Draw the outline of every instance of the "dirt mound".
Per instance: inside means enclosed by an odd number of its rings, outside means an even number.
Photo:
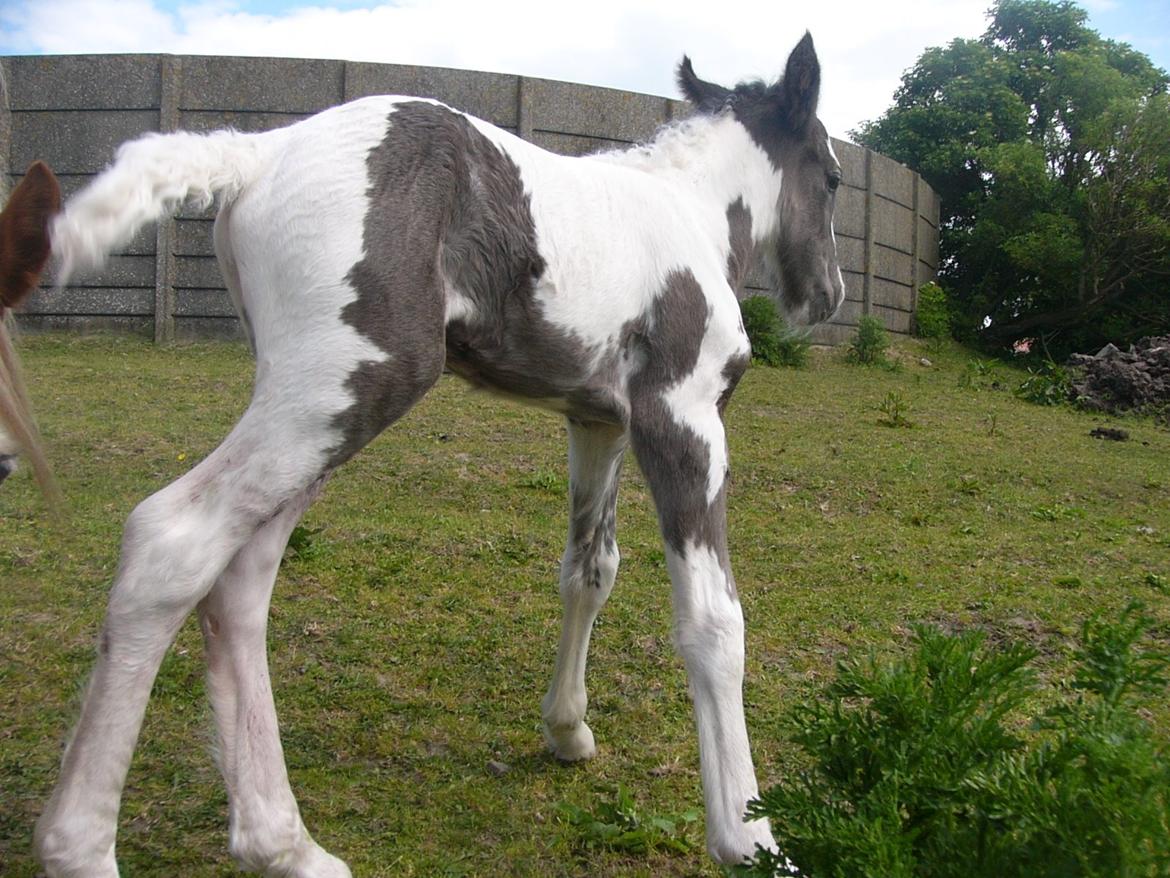
[[[1077,354],[1070,357],[1068,364],[1072,369],[1073,395],[1078,404],[1087,409],[1114,413],[1128,411],[1170,412],[1170,336],[1143,338],[1124,352],[1110,343],[1095,355]]]

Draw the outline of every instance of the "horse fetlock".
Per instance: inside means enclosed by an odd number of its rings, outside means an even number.
[[[118,870],[115,858],[113,834],[102,830],[88,821],[60,819],[47,812],[37,823],[34,832],[34,851],[48,878],[118,878]]]
[[[554,756],[559,760],[565,762],[573,762],[591,759],[596,753],[596,746],[593,734],[588,725],[579,721],[575,725],[553,726],[546,722],[544,726],[545,739]]]
[[[263,873],[270,878],[352,878],[351,871],[343,861],[332,855],[310,840],[307,846],[300,846],[291,858],[283,858],[268,867]]]
[[[323,849],[314,841],[297,817],[293,831],[275,836],[271,833],[271,825],[267,826],[268,832],[258,830],[244,831],[233,825],[229,841],[229,851],[242,868],[262,874],[270,878],[350,878],[351,874],[346,864]]]
[[[746,822],[740,822],[727,826],[717,825],[709,819],[707,830],[707,848],[710,855],[716,862],[728,865],[740,864],[757,856],[760,848],[775,852],[777,846],[766,820],[757,820]]]

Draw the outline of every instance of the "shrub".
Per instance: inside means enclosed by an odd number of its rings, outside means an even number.
[[[920,337],[933,340],[941,340],[950,336],[952,319],[946,294],[940,285],[934,282],[928,282],[919,287],[915,316],[916,334]]]
[[[792,330],[786,326],[773,301],[768,296],[753,296],[743,300],[740,304],[743,323],[751,344],[753,362],[774,367],[785,366],[799,368],[807,366],[810,344],[805,336]]]
[[[847,353],[847,358],[852,362],[869,365],[886,363],[886,352],[889,347],[889,338],[884,326],[879,319],[869,316],[864,316],[859,319],[857,332],[850,344]]]
[[[978,633],[951,636],[926,628],[917,628],[912,653],[897,662],[843,661],[827,691],[796,709],[790,720],[797,741],[811,761],[807,769],[748,804],[750,817],[769,816],[781,849],[793,865],[767,851],[732,874],[755,877],[799,874],[821,878],[960,878],[1060,878],[1170,875],[1170,767],[1147,722],[1136,711],[1137,696],[1155,697],[1165,690],[1169,654],[1138,646],[1154,622],[1132,603],[1115,623],[1093,618],[1083,626],[1069,696],[1036,717],[1026,738],[1025,710],[1039,695],[1030,663],[1037,653],[1024,645],[989,650]]]

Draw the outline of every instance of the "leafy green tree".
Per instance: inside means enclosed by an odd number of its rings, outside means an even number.
[[[998,346],[1025,336],[1041,336],[1055,353],[1108,341],[1123,342],[1146,333],[1170,331],[1170,77],[1129,46],[1105,39],[1086,25],[1086,13],[1070,1],[1002,0],[992,9],[989,30],[978,40],[955,40],[947,46],[928,49],[905,75],[888,112],[853,135],[861,142],[920,171],[942,199],[941,272],[959,333]]]

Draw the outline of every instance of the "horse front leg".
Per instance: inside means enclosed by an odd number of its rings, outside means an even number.
[[[627,442],[624,430],[610,425],[581,423],[569,420],[570,518],[568,537],[560,572],[560,590],[564,614],[553,680],[542,704],[545,736],[551,750],[560,760],[575,761],[590,758],[596,753],[594,737],[584,718],[586,711],[585,667],[593,623],[613,588],[620,559],[615,538],[616,497],[622,458]]]
[[[743,616],[728,558],[726,524],[727,454],[722,420],[714,402],[679,413],[662,397],[654,394],[635,409],[631,432],[634,450],[654,496],[665,545],[665,552],[673,589],[675,643],[684,661],[693,699],[698,734],[706,816],[707,849],[714,859],[723,863],[738,863],[755,854],[757,845],[771,849],[775,845],[766,820],[744,821],[746,805],[758,792],[743,710],[744,634]]]

